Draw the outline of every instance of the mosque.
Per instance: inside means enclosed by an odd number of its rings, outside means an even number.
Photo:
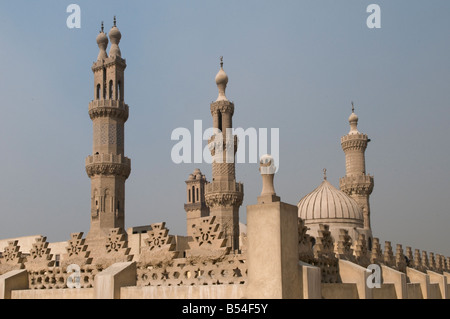
[[[186,184],[186,200],[187,236],[171,235],[164,222],[125,229],[125,183],[131,172],[131,161],[124,153],[124,129],[131,108],[125,103],[125,70],[127,65],[119,47],[122,36],[115,19],[108,36],[104,31],[103,23],[97,38],[99,53],[92,67],[94,81],[93,100],[89,103],[88,112],[93,124],[93,153],[86,158],[86,172],[91,181],[90,229],[86,236],[82,233],[71,233],[66,242],[48,243],[45,236],[31,236],[0,241],[0,299],[31,299],[68,298],[72,299],[183,298],[219,299],[226,298],[286,298],[290,299],[327,298],[371,299],[376,298],[408,299],[450,299],[450,258],[439,254],[429,253],[398,245],[394,253],[390,242],[385,243],[383,252],[380,242],[371,229],[369,199],[374,187],[374,177],[366,174],[365,151],[371,139],[358,130],[358,118],[353,107],[349,119],[350,131],[340,140],[346,161],[346,175],[341,178],[338,190],[328,181],[325,169],[322,183],[298,202],[297,206],[282,202],[274,187],[275,166],[271,155],[261,157],[262,192],[255,205],[247,206],[246,232],[239,222],[239,212],[244,196],[244,185],[236,179],[234,160],[238,146],[237,137],[226,133],[232,127],[235,105],[226,96],[228,77],[221,63],[215,79],[219,96],[210,105],[214,133],[208,142],[212,157],[212,177],[210,181],[198,168],[187,177]],[[367,271],[369,266],[380,271]]]

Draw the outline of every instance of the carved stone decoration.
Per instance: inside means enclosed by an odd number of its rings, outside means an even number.
[[[368,255],[368,251],[365,236],[364,234],[359,234],[358,240],[356,241],[354,249],[355,259],[356,257],[356,262],[360,265],[365,268],[370,264],[370,259]]]
[[[429,255],[429,269],[433,271],[437,270],[436,269],[436,264],[435,257],[433,252],[430,252]]]
[[[204,259],[205,260],[221,260],[229,253],[231,248],[226,246],[226,239],[223,232],[219,230],[221,226],[214,220],[216,220],[215,216],[212,216],[199,219],[199,223],[194,227],[193,234],[193,241],[189,242],[189,249],[185,251],[187,259],[192,262]]]
[[[340,229],[339,242],[338,240],[337,249],[337,255],[339,259],[347,260],[352,262],[356,259],[355,258],[353,254],[352,244],[352,240],[348,233],[348,230],[342,229]]]
[[[1,259],[0,270],[0,275],[1,275],[12,270],[20,269],[24,269],[24,262],[26,259],[22,257],[22,253],[20,250],[20,246],[18,246],[18,240],[8,241],[8,246],[5,247],[3,254],[3,258]]]
[[[47,247],[49,244],[46,237],[41,236],[41,237],[36,238],[36,242],[32,244],[32,248],[30,251],[30,256],[27,258],[26,267],[28,271],[36,271],[41,269],[45,269],[54,265],[55,261],[52,260],[52,254],[50,254],[51,249]]]
[[[428,260],[428,256],[426,251],[422,251],[422,266],[423,270],[431,269],[430,268],[429,262]]]
[[[314,259],[313,244],[313,238],[306,232],[310,229],[309,228],[305,226],[305,223],[303,219],[299,218],[298,219],[298,235],[299,245],[298,243],[299,260],[300,260],[304,262],[312,264]]]
[[[212,208],[215,207],[229,207],[238,206],[242,205],[243,200],[243,196],[242,193],[241,193],[235,192],[237,193],[222,193],[206,194],[205,199],[207,206]]]
[[[334,250],[334,246],[330,231],[329,230],[329,225],[319,224],[318,236],[316,239],[316,243],[313,248],[314,254],[314,258],[313,265],[319,267],[321,270],[321,278],[323,283],[337,283],[339,279],[338,278],[338,260],[335,255]]]
[[[436,254],[436,258],[435,271],[439,273],[442,273],[445,267],[444,263],[443,262],[444,260],[442,255],[438,254]]]
[[[395,266],[398,271],[405,273],[406,271],[407,261],[405,256],[403,253],[403,249],[401,244],[397,244],[396,249]]]
[[[151,229],[147,233],[149,237],[145,240],[146,246],[142,248],[139,261],[139,267],[146,267],[150,266],[159,267],[164,267],[172,263],[173,259],[179,257],[179,252],[175,250],[176,246],[173,235],[169,235],[169,229],[166,228],[164,222],[160,223],[156,223],[151,225]]]
[[[129,165],[122,163],[95,163],[86,166],[86,173],[90,178],[96,175],[115,176],[122,176],[128,178],[131,172],[131,168]]]
[[[379,240],[379,238],[373,238],[373,243],[371,253],[370,262],[373,264],[378,264],[383,262],[383,257],[381,248]]]
[[[90,256],[90,252],[88,250],[88,245],[85,244],[85,239],[83,239],[83,232],[78,233],[72,233],[71,238],[68,242],[68,246],[66,248],[67,253],[62,259],[62,267],[65,268],[71,264],[75,264],[81,267],[81,266],[91,264],[92,260]]]
[[[122,262],[127,262],[133,260],[133,255],[129,255],[131,248],[128,247],[128,242],[126,236],[126,234],[122,228],[111,228],[107,237],[104,245],[104,249],[103,253],[100,251],[96,251],[94,256],[93,263],[98,268],[100,267],[104,269],[115,263]]]
[[[333,258],[335,257],[333,240],[332,241],[331,233],[329,230],[329,225],[320,224],[319,226],[317,241],[314,247],[314,254],[315,258],[319,258],[324,257],[329,258]]]
[[[425,270],[423,266],[422,260],[421,256],[420,251],[419,249],[415,249],[414,258],[414,267],[416,270],[423,271]]]
[[[408,246],[406,248],[406,261],[407,267],[409,267],[413,268],[414,266],[414,257],[412,252],[412,248]]]
[[[384,264],[389,267],[393,267],[395,264],[395,259],[394,257],[392,248],[390,240],[385,242],[385,247],[383,261],[384,259]]]

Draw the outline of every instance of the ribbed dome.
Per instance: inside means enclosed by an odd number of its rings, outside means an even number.
[[[316,189],[299,201],[298,205],[298,216],[304,220],[306,224],[324,223],[331,224],[334,222],[341,224],[351,224],[357,227],[363,227],[363,215],[361,210],[356,201],[343,192],[337,189],[325,179]]]

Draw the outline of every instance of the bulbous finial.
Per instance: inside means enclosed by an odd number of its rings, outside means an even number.
[[[98,56],[97,61],[104,59],[106,59],[108,56],[106,52],[106,50],[108,43],[108,39],[105,33],[104,34],[104,30],[103,21],[101,25],[101,30],[99,34],[96,39],[98,46],[100,50]]]
[[[225,94],[226,88],[228,81],[228,77],[224,70],[223,69],[223,56],[221,56],[220,59],[220,65],[221,67],[215,78],[216,83],[219,91],[219,95],[216,101],[228,101]]]
[[[121,52],[119,46],[119,45],[121,38],[121,34],[119,30],[116,25],[116,16],[114,16],[114,20],[113,24],[114,24],[109,33],[111,44],[110,52],[109,53],[110,57],[112,57],[116,56],[121,57]]]
[[[355,103],[351,102],[352,106],[352,113],[349,118],[349,123],[351,128],[349,134],[355,134],[359,133],[357,129],[358,120],[358,116],[354,113],[354,104]]]

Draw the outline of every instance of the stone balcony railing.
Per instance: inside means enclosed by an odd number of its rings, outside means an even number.
[[[205,193],[207,194],[219,192],[226,192],[243,193],[243,184],[241,183],[231,182],[224,180],[226,181],[214,181],[205,185]]]
[[[85,161],[86,167],[86,171],[89,177],[96,175],[107,175],[122,176],[126,178],[130,175],[131,169],[131,160],[121,154],[117,155],[111,154],[95,154],[97,155],[88,156]]]
[[[92,120],[97,117],[101,117],[108,116],[122,118],[125,122],[128,118],[129,110],[129,106],[123,101],[117,100],[103,99],[101,100],[94,100],[89,103],[89,114]]]
[[[131,166],[131,160],[121,154],[117,155],[111,154],[106,154],[102,153],[104,154],[98,154],[92,155],[87,157],[85,161],[86,166],[91,164],[104,163],[111,163],[124,164],[128,166]]]

